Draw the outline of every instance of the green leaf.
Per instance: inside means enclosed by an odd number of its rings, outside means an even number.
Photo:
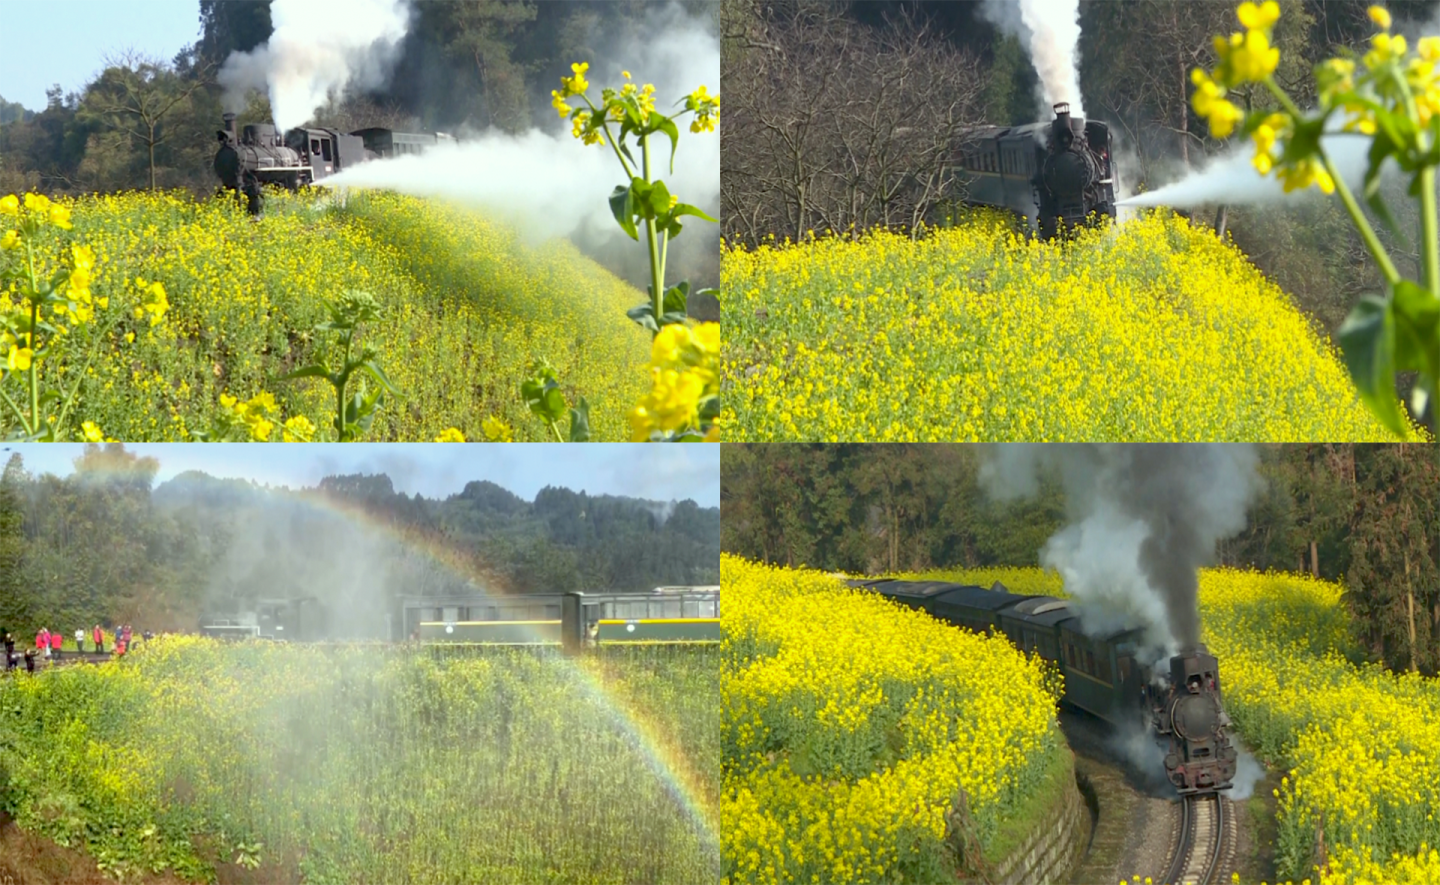
[[[360,367],[368,372],[385,390],[398,397],[402,395],[379,366],[379,365],[372,360],[366,360]]]
[[[670,210],[670,194],[664,182],[656,180],[650,187],[647,198],[652,215],[646,217],[655,217]]]
[[[1395,365],[1395,345],[1394,324],[1389,302],[1376,296],[1365,296],[1352,310],[1338,332],[1343,357],[1362,398],[1379,420],[1394,433],[1401,435],[1406,431],[1406,422],[1397,402],[1394,385]]]
[[[665,134],[671,140],[671,153],[669,163],[669,174],[674,174],[673,163],[678,146],[679,131],[674,122],[671,118],[652,112],[652,120],[658,117],[660,121],[657,125],[657,130]]]
[[[707,221],[716,222],[717,220],[702,210],[695,206],[683,202],[677,204],[672,213],[673,218],[686,215],[695,216]]]
[[[682,281],[666,291],[663,299],[662,308],[667,313],[678,311],[682,313],[686,312],[689,289],[689,281]]]
[[[1392,301],[1395,329],[1396,350],[1395,354],[1396,368],[1401,371],[1418,370],[1433,376],[1440,374],[1440,298],[1419,285],[1409,280],[1401,280],[1394,288]]]
[[[617,186],[610,196],[609,201],[612,213],[623,230],[634,240],[638,241],[638,233],[633,218],[633,207],[630,187]]]
[[[563,395],[551,369],[547,366],[538,376],[527,380],[521,384],[521,393],[528,407],[535,415],[548,422],[557,422],[566,415],[567,406]]]
[[[570,420],[569,442],[588,442],[590,438],[589,415],[589,407],[586,398],[581,396],[578,405],[570,410]]]
[[[660,331],[655,319],[652,304],[646,303],[627,311],[627,316],[638,324],[654,333]]]
[[[663,326],[675,324],[684,324],[688,317],[683,310],[678,312],[667,312],[661,315],[659,326]]]

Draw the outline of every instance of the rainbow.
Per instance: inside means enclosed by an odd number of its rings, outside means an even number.
[[[554,659],[584,694],[609,713],[614,722],[687,817],[708,850],[719,856],[719,829],[718,796],[710,796],[703,776],[673,742],[667,740],[662,728],[626,695],[619,680],[606,677],[603,667],[587,668],[573,659],[558,656]],[[498,596],[516,595],[442,538],[413,531],[407,532],[347,501],[337,501],[318,492],[304,491],[298,493],[285,489],[288,499],[378,534],[420,554],[443,569],[478,586],[485,593]]]

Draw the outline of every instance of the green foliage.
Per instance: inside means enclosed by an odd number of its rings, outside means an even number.
[[[291,380],[308,377],[322,378],[332,385],[336,398],[336,411],[333,424],[338,440],[344,442],[355,441],[370,430],[376,409],[380,406],[383,393],[400,394],[377,363],[378,352],[368,344],[352,357],[354,340],[361,323],[383,321],[383,311],[374,297],[364,292],[348,291],[327,305],[330,319],[315,326],[316,333],[335,333],[342,353],[338,367],[332,371],[324,360],[287,372],[278,380]],[[369,391],[362,377],[352,397],[347,397],[347,388],[352,377],[357,371],[367,375],[378,385]]]
[[[645,648],[574,659],[514,650],[491,650],[437,659],[414,647],[230,645],[189,637],[164,637],[120,662],[0,680],[0,739],[11,774],[7,796],[20,826],[90,853],[110,876],[123,879],[172,870],[188,880],[214,881],[216,860],[258,871],[266,881],[293,880],[299,871],[310,881],[700,882],[718,878],[718,684],[714,648]]]

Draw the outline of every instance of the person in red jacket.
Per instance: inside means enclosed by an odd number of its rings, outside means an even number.
[[[45,657],[49,657],[49,630],[43,627],[36,637],[36,645],[37,653]]]
[[[93,629],[92,633],[92,637],[95,647],[95,653],[103,654],[103,641],[104,635],[100,625],[96,624]]]
[[[53,659],[57,662],[60,660],[63,642],[63,635],[58,631],[50,633],[50,644],[53,654]]]

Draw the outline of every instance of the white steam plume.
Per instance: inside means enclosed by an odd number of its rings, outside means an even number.
[[[577,235],[589,240],[619,232],[608,206],[608,195],[624,176],[609,146],[585,146],[572,137],[568,123],[555,135],[535,128],[518,136],[493,131],[454,146],[441,146],[423,153],[364,163],[322,182],[333,187],[390,189],[417,196],[440,197],[496,211],[533,236]],[[673,112],[675,103],[702,83],[716,92],[719,81],[719,41],[702,19],[689,16],[676,4],[654,11],[639,30],[614,50],[615,57],[591,61],[587,77],[595,94],[601,86],[622,83],[620,70],[628,70],[637,83],[654,82],[658,109]],[[669,173],[670,142],[663,136],[651,137],[652,173],[684,201],[713,212],[719,205],[719,134],[690,134],[687,117],[681,121],[681,142],[673,174]],[[682,241],[715,226],[691,219]]]
[[[224,90],[225,109],[236,112],[243,110],[246,93],[251,89],[268,90],[275,125],[282,131],[304,124],[321,107],[351,84],[367,90],[382,86],[399,52],[399,45],[408,28],[410,10],[405,0],[348,0],[342,7],[310,0],[275,0],[270,7],[274,30],[267,43],[250,52],[231,53],[216,78]]]
[[[1255,448],[1241,444],[1036,445],[1012,444],[987,448],[979,479],[992,496],[1001,499],[1033,495],[1038,489],[1038,474],[1043,467],[1058,468],[1065,490],[1068,524],[1045,543],[1040,562],[1063,575],[1065,589],[1077,602],[1083,627],[1097,636],[1124,627],[1143,627],[1148,641],[1172,654],[1196,647],[1200,629],[1196,596],[1199,567],[1214,557],[1216,543],[1245,527],[1247,507],[1260,486]]]
[[[1281,182],[1272,175],[1262,177],[1252,165],[1253,147],[1241,146],[1214,159],[1208,165],[1178,181],[1160,188],[1117,201],[1117,207],[1142,207],[1165,206],[1183,209],[1209,204],[1250,205],[1275,204],[1296,194],[1285,194]],[[1322,145],[1352,192],[1362,190],[1367,165],[1368,137],[1335,133],[1322,137]],[[1396,169],[1392,161],[1387,161],[1384,169],[1387,174]]]
[[[1073,116],[1084,117],[1078,74],[1078,46],[1080,31],[1078,0],[985,0],[981,8],[982,15],[1006,33],[1015,35],[1027,49],[1039,77],[1043,103],[1041,110],[1044,119],[1048,119],[1052,105],[1061,102],[1069,102]]]

